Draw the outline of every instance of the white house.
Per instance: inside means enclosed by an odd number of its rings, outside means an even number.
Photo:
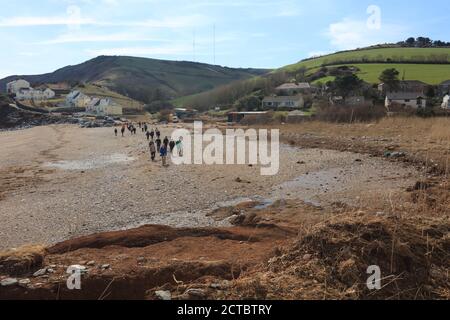
[[[34,89],[31,87],[29,82],[20,79],[20,80],[13,81],[7,84],[7,90],[8,94],[15,94],[17,100],[21,101],[24,100],[28,100],[41,101],[53,98],[55,97],[55,92],[48,88],[43,91],[41,90]]]
[[[123,113],[123,108],[119,105],[110,99],[108,98],[102,98],[104,99],[96,98],[92,98],[91,101],[86,108],[86,112],[92,114],[103,116],[122,115]]]
[[[416,109],[419,108],[425,108],[427,100],[424,96],[419,93],[415,92],[391,92],[386,94],[385,107],[388,108],[395,104],[398,105],[411,107]]]
[[[56,95],[55,94],[52,90],[48,89],[44,91],[34,89],[30,87],[28,88],[23,88],[19,90],[19,91],[15,93],[16,97],[16,100],[20,101],[27,100],[40,101],[44,101],[52,98]]]
[[[262,107],[265,109],[275,109],[282,108],[295,109],[299,109],[304,107],[304,99],[302,95],[298,95],[296,96],[278,96],[268,97],[264,98],[263,102],[262,103]]]
[[[87,108],[89,104],[90,104],[92,99],[88,96],[77,90],[75,90],[66,96],[66,105],[72,107],[83,108]]]
[[[46,100],[47,99],[51,99],[55,97],[56,93],[52,90],[50,88],[46,88],[42,93]]]
[[[31,88],[23,88],[15,92],[16,98],[16,100],[22,101],[23,100],[32,100],[33,96],[33,89]]]
[[[449,104],[450,96],[448,95],[447,95],[443,98],[443,102],[441,106],[444,109],[448,109],[450,108]]]
[[[9,94],[16,94],[22,89],[27,89],[31,88],[30,84],[29,82],[25,80],[20,79],[18,80],[17,80],[7,83],[6,87],[8,95]]]

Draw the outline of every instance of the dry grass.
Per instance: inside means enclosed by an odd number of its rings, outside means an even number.
[[[285,249],[262,267],[244,274],[235,282],[232,290],[219,295],[220,298],[247,299],[427,299],[449,299],[450,282],[448,276],[449,258],[448,254],[450,222],[447,218],[430,218],[426,219],[400,218],[393,216],[377,216],[360,212],[338,215],[317,225],[305,234],[301,234],[292,246]],[[378,291],[369,291],[366,285],[367,268],[372,265],[380,266],[382,273],[382,289]]]
[[[45,257],[46,253],[46,248],[41,245],[28,245],[15,249],[11,249],[0,253],[0,274],[19,275],[28,273],[33,270],[41,267]]]

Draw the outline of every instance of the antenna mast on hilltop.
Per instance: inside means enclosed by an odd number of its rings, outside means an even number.
[[[213,28],[213,64],[216,65],[216,26],[214,23]]]
[[[193,62],[196,62],[196,32],[194,28],[193,35]]]

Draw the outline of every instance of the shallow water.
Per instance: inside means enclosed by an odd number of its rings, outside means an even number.
[[[91,170],[100,168],[104,168],[111,165],[131,162],[136,159],[123,154],[116,154],[108,155],[89,159],[77,160],[67,160],[55,162],[46,163],[45,167],[61,169],[62,170],[69,170],[73,171],[82,170]]]

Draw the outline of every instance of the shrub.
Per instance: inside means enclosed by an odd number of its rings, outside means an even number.
[[[356,122],[366,122],[371,121],[378,120],[386,116],[386,111],[385,107],[381,105],[369,106],[357,106],[335,105],[331,105],[321,104],[317,109],[316,115],[317,119],[324,121],[333,122],[349,123]]]

